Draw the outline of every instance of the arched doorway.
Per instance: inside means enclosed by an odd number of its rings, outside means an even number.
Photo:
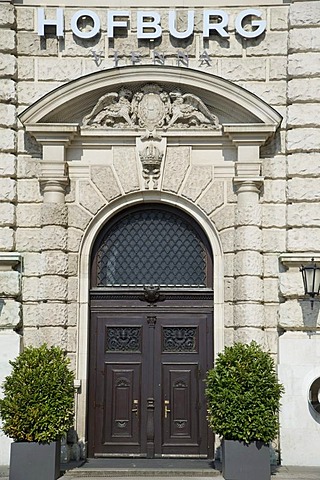
[[[145,204],[126,209],[116,216],[103,228],[97,238],[92,252],[90,302],[91,307],[90,338],[90,371],[88,413],[88,456],[128,456],[155,457],[170,456],[211,457],[213,452],[212,437],[207,428],[203,378],[213,362],[213,297],[212,252],[208,240],[199,225],[179,209],[158,204]]]

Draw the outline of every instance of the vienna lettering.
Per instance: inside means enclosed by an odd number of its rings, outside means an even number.
[[[74,35],[83,39],[89,39],[94,37],[101,32],[101,21],[99,16],[92,10],[83,9],[75,12],[71,19],[70,26]],[[262,14],[259,10],[253,9],[247,9],[240,12],[236,17],[234,27],[236,32],[244,38],[255,38],[261,35],[266,29],[266,21],[261,18]],[[228,14],[222,10],[203,10],[202,25],[202,36],[205,40],[213,35],[218,35],[224,38],[228,38],[230,36],[228,32],[229,20]],[[137,29],[136,34],[138,39],[155,39],[162,36],[161,13],[154,11],[137,11]],[[64,8],[57,8],[56,13],[54,18],[47,18],[44,8],[38,8],[38,36],[45,36],[46,26],[50,26],[55,28],[55,33],[57,37],[64,37]],[[130,11],[124,10],[108,10],[106,14],[107,16],[107,36],[112,39],[117,35],[117,31],[121,31],[128,30],[131,17]],[[177,39],[184,39],[189,37],[194,33],[195,19],[195,10],[187,10],[187,28],[183,31],[178,31],[176,24],[176,10],[168,10],[168,18],[169,32],[171,36]],[[89,30],[80,27],[84,19],[89,20],[91,27]],[[248,26],[249,24],[250,28],[244,28]]]

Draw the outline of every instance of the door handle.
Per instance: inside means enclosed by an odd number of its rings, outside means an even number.
[[[133,400],[133,404],[132,413],[135,413],[136,416],[138,416],[139,406],[139,401],[137,400]]]
[[[170,404],[169,400],[165,400],[164,403],[164,417],[167,418],[168,418],[168,413],[172,412],[171,411],[171,409],[169,409],[169,402]]]

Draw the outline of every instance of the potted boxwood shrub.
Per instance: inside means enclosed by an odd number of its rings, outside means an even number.
[[[283,387],[278,381],[273,360],[269,354],[263,351],[257,343],[251,341],[250,345],[239,343],[225,348],[224,352],[219,354],[214,368],[207,373],[206,384],[206,392],[208,412],[208,423],[215,433],[222,437],[222,472],[225,480],[270,480],[270,464],[269,443],[278,435],[278,415]]]
[[[60,475],[60,440],[67,432],[73,423],[74,411],[74,376],[68,367],[69,361],[59,347],[49,347],[45,344],[40,347],[28,347],[13,361],[11,361],[12,371],[6,378],[3,384],[3,397],[0,401],[0,416],[4,433],[14,440],[11,446],[10,467],[10,480],[56,480]]]

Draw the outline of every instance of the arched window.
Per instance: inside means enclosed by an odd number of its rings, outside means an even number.
[[[211,286],[211,276],[208,270],[209,261],[207,256],[211,256],[211,251],[207,240],[199,226],[177,209],[163,207],[155,204],[127,210],[108,224],[98,238],[94,254],[94,267],[95,272],[93,282],[97,287],[137,287],[145,285],[159,285],[165,287],[181,287],[202,288]]]

